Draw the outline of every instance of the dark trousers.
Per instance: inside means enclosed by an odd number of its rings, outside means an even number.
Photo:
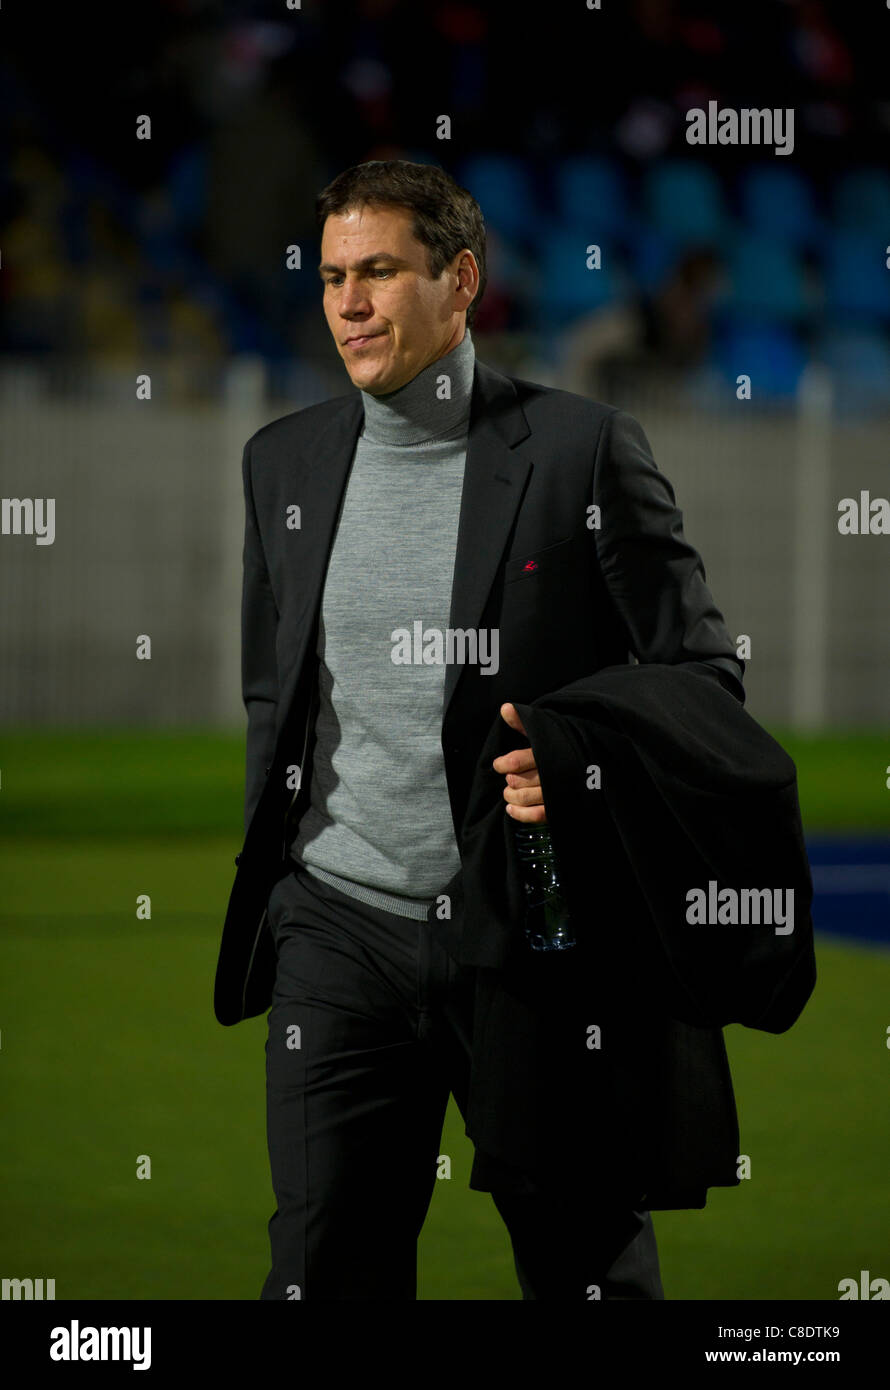
[[[278,966],[266,1046],[268,1147],[277,1209],[269,1222],[272,1263],[260,1299],[416,1299],[417,1242],[433,1194],[444,1117],[450,1093],[465,1118],[469,1079],[475,970],[458,965],[436,940],[428,924],[373,908],[344,894],[298,867],[272,888],[268,916],[277,948]],[[535,1190],[522,1194],[492,1191],[492,1198],[508,1229],[523,1299],[589,1300],[596,1285],[603,1299],[663,1299],[651,1214],[611,1206],[601,1198],[592,1212],[589,1194]]]

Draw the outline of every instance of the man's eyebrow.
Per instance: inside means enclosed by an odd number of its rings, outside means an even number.
[[[375,262],[388,261],[398,265],[407,264],[402,259],[385,252],[379,252],[365,257],[355,263],[353,268],[361,270],[370,268]],[[343,267],[329,263],[321,263],[318,269],[322,277],[326,271],[342,273]]]

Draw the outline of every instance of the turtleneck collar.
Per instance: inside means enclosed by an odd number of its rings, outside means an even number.
[[[470,331],[466,329],[462,340],[448,353],[432,362],[402,387],[385,395],[376,396],[364,391],[360,392],[364,408],[364,423],[361,436],[370,442],[395,445],[413,445],[437,441],[466,431],[470,412],[475,360],[475,353]],[[439,399],[437,378],[443,374],[450,376],[451,398]]]

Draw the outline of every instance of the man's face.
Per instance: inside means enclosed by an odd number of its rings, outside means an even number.
[[[478,284],[478,270],[471,251],[460,252],[437,280],[432,279],[427,263],[427,250],[412,234],[413,214],[406,208],[365,206],[327,217],[322,233],[320,274],[324,284],[324,309],[329,328],[354,386],[375,395],[389,394],[407,383],[421,370],[457,345],[464,335],[465,312]]]

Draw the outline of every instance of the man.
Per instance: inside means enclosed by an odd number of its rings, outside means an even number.
[[[324,312],[355,392],[287,416],[256,432],[244,450],[243,692],[248,715],[244,842],[225,926],[216,980],[216,1016],[227,1025],[270,1008],[267,1053],[268,1142],[277,1209],[270,1222],[272,1264],[261,1298],[416,1299],[416,1244],[432,1194],[444,1111],[451,1093],[465,1117],[471,1063],[475,970],[454,958],[455,925],[432,912],[445,886],[460,878],[462,824],[480,752],[498,711],[520,745],[524,729],[514,707],[617,662],[706,663],[740,702],[743,668],[707,587],[699,555],[683,538],[681,516],[638,423],[613,407],[506,377],[476,361],[469,329],[486,281],[484,224],[477,202],[439,168],[400,161],[373,161],[342,173],[318,198]],[[564,1191],[514,1175],[489,1189],[510,1233],[521,1290],[530,1299],[663,1298],[651,1215],[613,1193]],[[517,746],[493,762],[503,782],[504,813],[520,824],[545,824],[548,810],[532,747]],[[603,513],[599,529],[589,526],[592,507]]]

